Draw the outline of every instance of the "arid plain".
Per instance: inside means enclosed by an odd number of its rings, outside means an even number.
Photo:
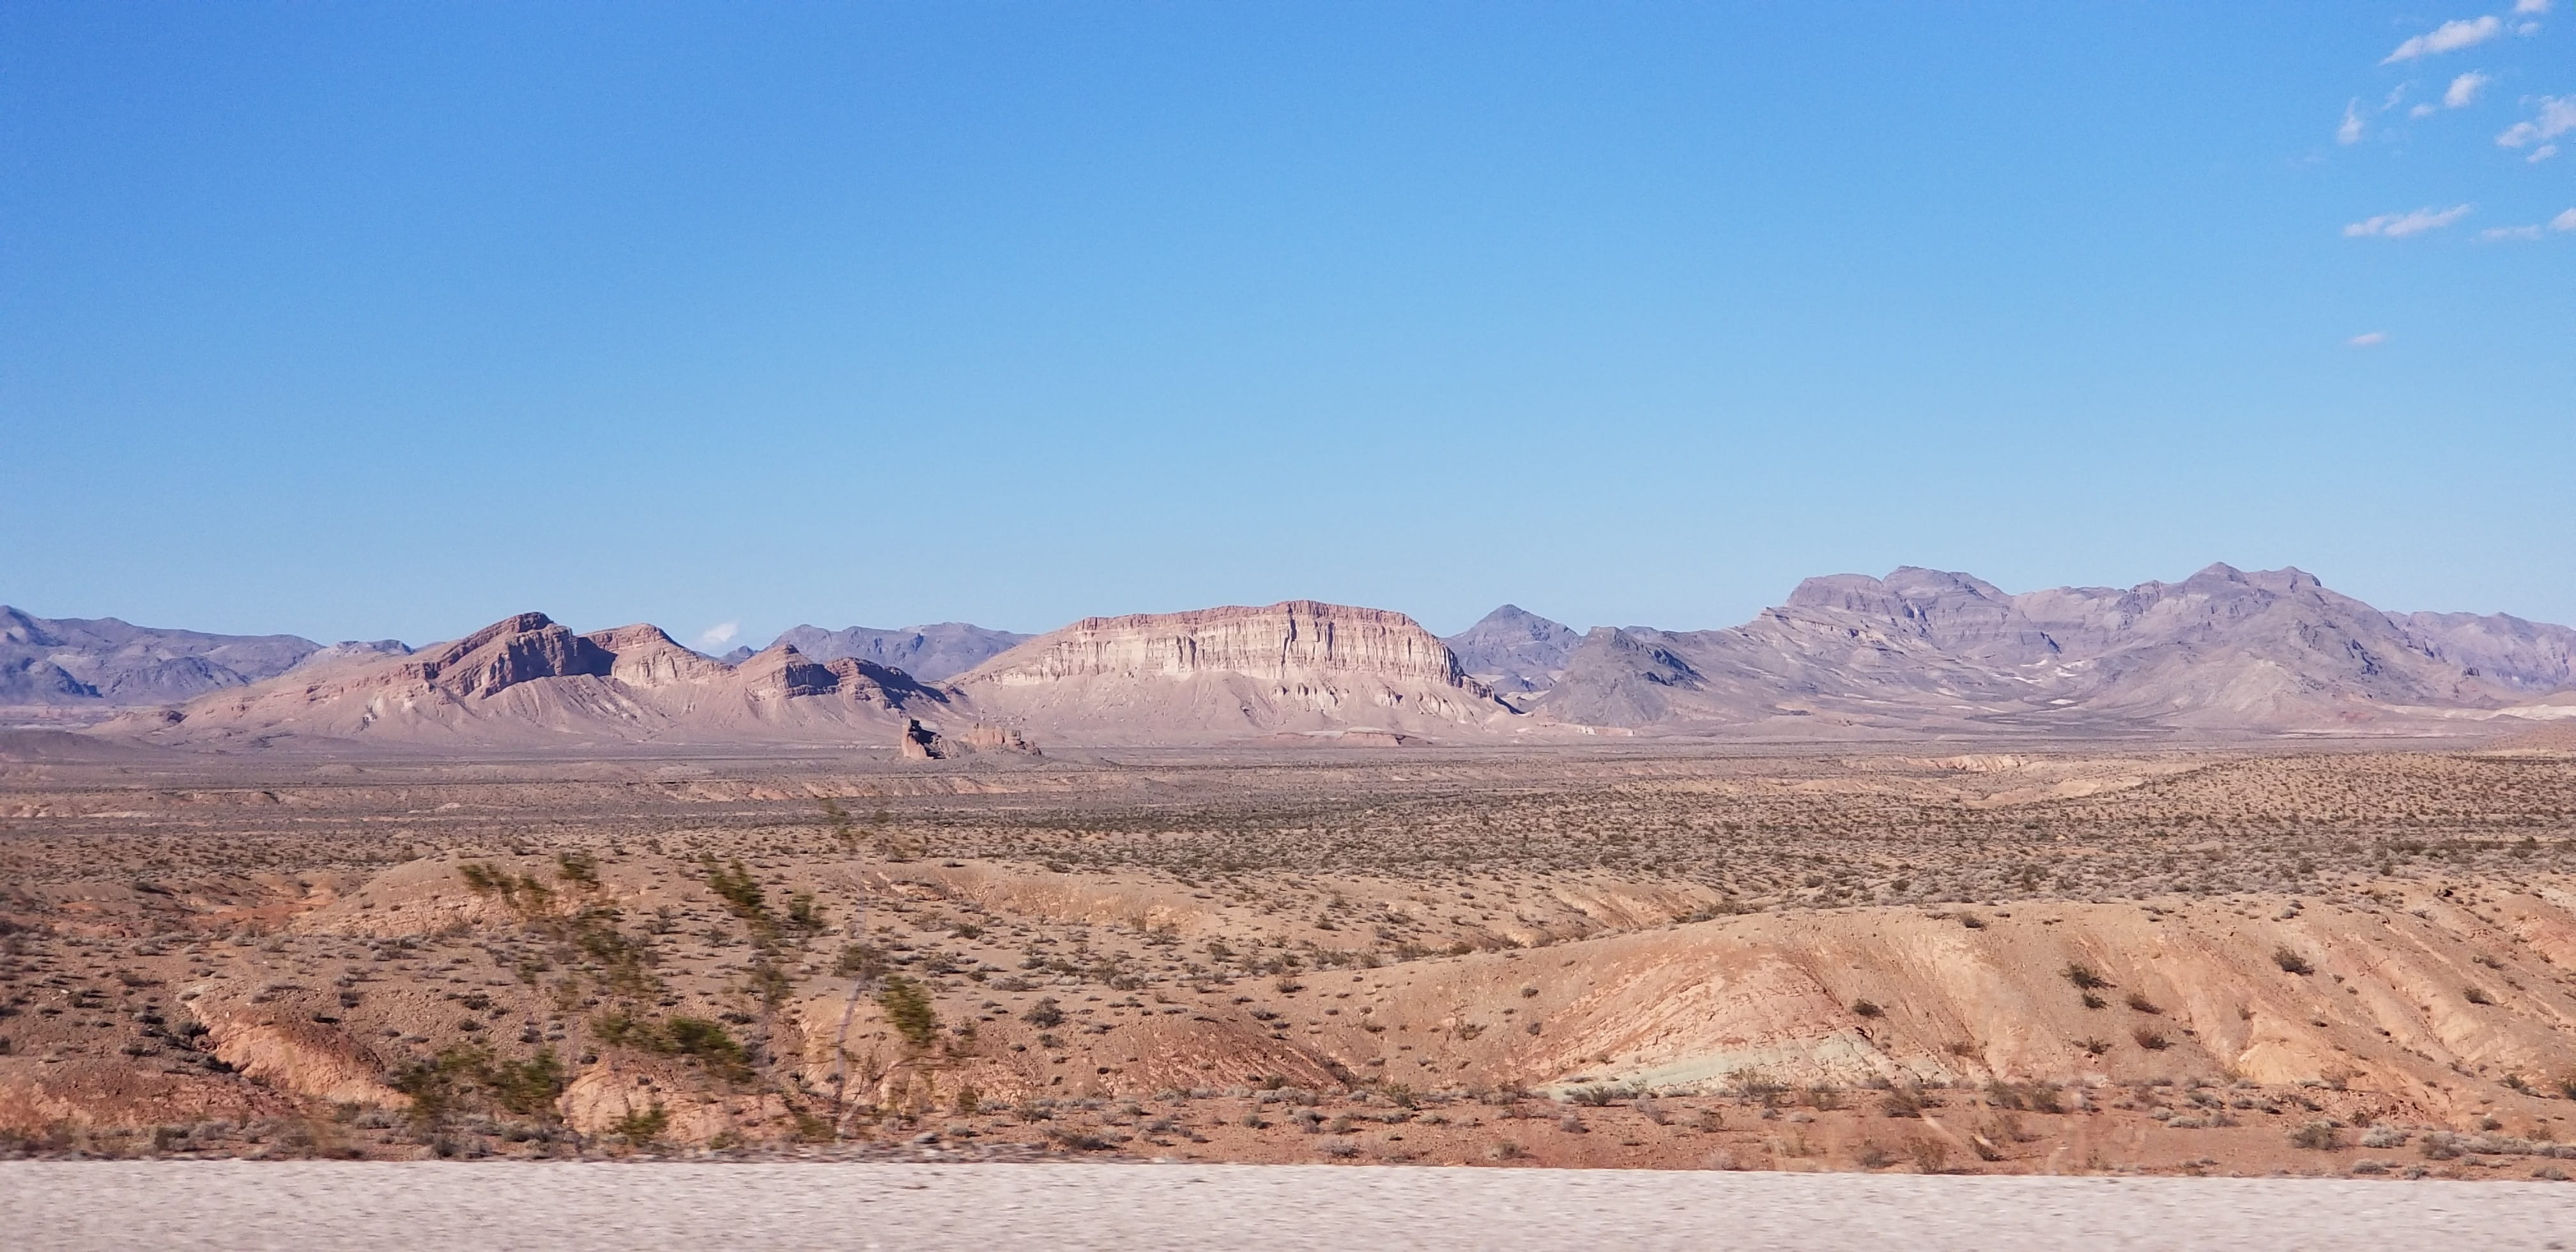
[[[88,753],[69,736],[20,732],[0,782],[0,1140],[21,1154],[405,1158],[736,1153],[951,1160],[1060,1158],[2028,1173],[2112,1172],[2558,1178],[2576,1156],[2576,750],[2548,729],[2482,740],[2192,747],[2017,743],[1996,751],[1690,744],[1093,750],[910,761],[884,746],[838,753],[226,757],[135,749]]]

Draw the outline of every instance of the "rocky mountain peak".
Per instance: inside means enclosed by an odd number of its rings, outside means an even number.
[[[1581,631],[1505,603],[1465,630],[1444,640],[1464,672],[1500,692],[1528,693],[1547,690],[1562,674],[1568,659],[1584,637]]]

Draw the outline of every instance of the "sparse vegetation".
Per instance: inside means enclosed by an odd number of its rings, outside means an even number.
[[[909,1046],[917,1050],[929,1048],[936,1040],[938,1025],[932,1001],[924,988],[917,982],[901,975],[890,975],[886,979],[876,998],[888,1022]]]
[[[2257,1138],[2273,1153],[2310,1119],[2368,1124],[2372,1086],[2153,1086],[2136,1073],[2190,1073],[2209,1004],[2327,1032],[2356,1079],[2422,1060],[2353,1030],[2348,994],[2386,995],[2349,946],[2391,924],[2436,961],[2478,965],[2478,985],[2447,975],[2500,1038],[2526,1037],[2569,975],[2493,930],[2576,864],[2576,765],[2458,754],[2218,758],[2112,792],[1983,806],[1944,798],[1989,784],[1885,759],[1659,759],[1653,771],[1554,763],[1498,787],[1465,757],[1429,783],[1356,759],[1322,768],[1156,765],[1156,789],[1119,791],[1072,768],[1037,793],[888,796],[867,827],[720,766],[680,786],[546,782],[448,811],[434,787],[396,791],[362,776],[297,793],[294,824],[202,804],[179,827],[16,817],[1,859],[0,929],[0,1029],[18,1053],[239,1083],[174,989],[372,1050],[435,1128],[374,1110],[291,1151],[321,1154],[397,1141],[465,1156],[557,1151],[561,1087],[593,1064],[651,1075],[670,1110],[644,1143],[705,1134],[695,1100],[783,1101],[740,1140],[902,1144],[925,1132],[960,1154],[1018,1140],[995,1126],[1018,1116],[1115,1149],[1228,1159],[1261,1134],[1352,1140],[1369,1159],[1475,1160],[1494,1139],[1449,1105],[1498,1080],[1492,1055],[1558,1055],[1569,1073],[1618,1076],[1583,991],[1605,934],[1701,918],[1776,943],[1767,915],[1867,905],[1866,926],[1996,928],[1966,941],[2026,989],[2063,978],[2095,1015],[2065,1048],[2040,1050],[1968,1013],[1891,965],[1864,970],[1842,1018],[1899,1056],[1929,1048],[1981,1086],[1837,1090],[1793,1056],[1778,1073],[1642,1094],[1606,1076],[1575,1084],[1558,1107],[1494,1098],[1477,1116],[1553,1164],[1620,1159],[1767,1165],[1798,1144],[1848,1167],[1866,1125],[1895,1169],[1913,1161],[1899,1119],[1936,1108],[1966,1169],[2030,1134],[2054,1138],[2060,1109]],[[2307,909],[2310,920],[2274,951],[2281,982],[2213,994],[2155,963],[2111,980],[2158,930],[2259,934]],[[1349,1070],[1228,1078],[1133,1115],[1155,1047],[1316,1046]],[[2576,1076],[2470,1049],[2458,1085],[2510,1103],[2576,1095]],[[941,856],[901,870],[848,858],[868,833],[902,827]],[[102,922],[52,930],[37,893],[101,881]],[[18,792],[9,803],[72,813],[163,801]],[[1481,991],[1429,1008],[1403,985],[1441,986],[1452,970],[1476,970]],[[220,1135],[146,1130],[137,1149],[183,1153]],[[2459,1136],[2459,1152],[2493,1160],[2512,1139],[2494,1129]],[[2137,928],[2112,930],[2055,901],[2117,906]],[[2098,1084],[1987,1083],[1994,1069]],[[1065,912],[1067,899],[1117,899],[1125,914]],[[583,1142],[622,1140],[594,1119]],[[313,929],[273,922],[319,909]]]

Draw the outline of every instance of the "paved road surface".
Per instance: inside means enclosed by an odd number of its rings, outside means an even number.
[[[665,1250],[874,1248],[1329,1249],[1425,1248],[1958,1249],[1969,1252],[2070,1248],[2371,1249],[2576,1249],[2576,1184],[2328,1180],[2042,1178],[1422,1168],[1077,1165],[273,1163],[210,1162],[0,1162],[0,1247],[15,1252],[113,1248],[451,1250]]]

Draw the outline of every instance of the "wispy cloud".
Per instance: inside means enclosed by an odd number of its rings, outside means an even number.
[[[720,647],[733,641],[739,635],[739,621],[729,621],[712,626],[700,634],[698,641],[703,647]]]
[[[2537,115],[2531,119],[2515,123],[2497,136],[2496,143],[2509,148],[2518,148],[2543,143],[2576,128],[2576,94],[2562,97],[2540,97]]]
[[[2576,232],[2576,208],[2570,208],[2550,219],[2546,225],[2531,224],[2492,228],[2480,232],[2479,239],[2489,241],[2533,241],[2541,239],[2545,231]]]
[[[2347,341],[2348,346],[2360,348],[2374,347],[2386,343],[2389,337],[2386,332],[2374,331],[2351,336]]]
[[[2400,214],[2382,214],[2345,226],[2342,233],[2348,237],[2378,237],[2400,238],[2447,226],[2472,213],[2472,206],[2463,204],[2447,209],[2426,208]]]
[[[2550,0],[2518,0],[2511,11],[2518,15],[2528,14],[2532,15],[2543,14],[2550,10]]]
[[[2348,104],[2336,133],[2337,142],[2346,145],[2356,144],[2363,138],[2365,125],[2357,110],[2357,98]]]
[[[2381,63],[2388,64],[2454,51],[2481,43],[2503,33],[2503,23],[2497,16],[2488,15],[2477,18],[2449,21],[2426,34],[2407,39]]]
[[[2450,83],[2443,96],[2444,106],[2455,110],[2473,104],[2479,92],[2490,80],[2489,76],[2481,72],[2472,71],[2458,76]]]

